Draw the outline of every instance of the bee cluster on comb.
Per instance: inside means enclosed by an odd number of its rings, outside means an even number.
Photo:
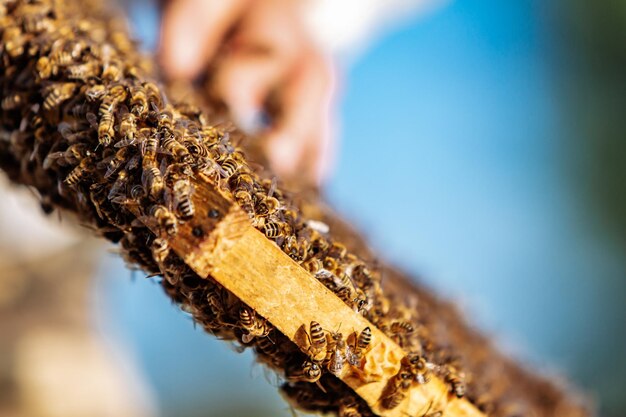
[[[250,307],[210,277],[199,277],[170,247],[168,241],[196,216],[218,218],[224,214],[215,208],[199,207],[193,202],[195,177],[203,177],[247,212],[250,223],[351,308],[409,352],[380,400],[384,409],[394,409],[402,402],[409,387],[426,384],[433,375],[447,383],[449,397],[466,398],[488,415],[506,417],[521,415],[549,416],[558,401],[568,403],[556,390],[551,404],[526,394],[523,388],[509,382],[505,391],[495,382],[506,375],[486,375],[482,365],[492,353],[495,363],[504,361],[485,345],[477,355],[466,355],[463,344],[438,328],[445,322],[437,319],[436,303],[405,299],[383,288],[380,268],[346,248],[324,221],[303,217],[301,205],[268,174],[252,166],[235,140],[243,135],[227,124],[214,124],[194,103],[170,102],[155,79],[150,60],[138,53],[119,17],[111,17],[99,1],[79,2],[70,0],[10,1],[0,3],[0,89],[2,96],[0,119],[0,165],[14,181],[36,188],[46,213],[56,208],[68,209],[95,227],[99,234],[120,245],[127,261],[160,278],[164,290],[208,332],[255,350],[260,360],[284,376],[283,392],[296,407],[353,417],[372,415],[371,409],[337,377],[346,367],[362,371],[362,356],[373,342],[369,326],[345,336],[336,329],[323,329],[317,322],[303,323],[310,346],[305,353]],[[428,409],[423,416],[443,415],[443,410]],[[203,229],[193,230],[194,234],[203,235]]]

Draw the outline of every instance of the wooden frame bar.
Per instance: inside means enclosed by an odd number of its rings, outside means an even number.
[[[393,417],[424,416],[442,410],[442,416],[457,417],[479,417],[484,415],[465,399],[459,399],[451,395],[446,384],[434,376],[427,383],[420,385],[414,383],[401,404],[391,409],[385,409],[380,401],[389,382],[400,370],[400,361],[408,353],[361,315],[353,310],[261,233],[253,227],[246,213],[220,191],[206,178],[197,178],[195,184],[194,203],[198,214],[190,222],[183,225],[175,236],[168,239],[170,247],[201,277],[211,277],[260,314],[306,353],[308,346],[301,336],[302,326],[315,319],[325,329],[340,329],[347,334],[357,333],[366,327],[372,328],[372,347],[365,355],[366,369],[356,371],[350,366],[344,366],[339,377],[359,395],[377,415]],[[145,224],[159,236],[160,232],[155,225]]]

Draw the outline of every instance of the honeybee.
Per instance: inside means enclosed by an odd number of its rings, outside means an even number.
[[[264,224],[264,232],[266,236],[271,239],[276,239],[286,235],[284,225],[285,224],[273,221],[271,221]]]
[[[136,126],[136,116],[131,113],[127,112],[122,114],[119,126],[119,135],[123,138],[122,142],[126,145],[133,144],[135,140]]]
[[[55,162],[59,165],[64,166],[70,164],[76,164],[86,156],[90,155],[89,151],[85,149],[85,145],[81,144],[72,144],[64,151],[52,152],[48,154],[44,160],[43,165],[43,169],[49,169]]]
[[[319,234],[314,232],[310,239],[310,252],[312,255],[325,254],[330,246],[329,242],[323,237]]]
[[[235,174],[242,166],[242,165],[235,161],[235,160],[231,158],[227,158],[220,163],[221,169],[220,173],[224,178],[228,178]]]
[[[147,95],[144,86],[136,86],[131,89],[131,93],[130,110],[132,114],[139,118],[144,118],[147,112],[148,108]]]
[[[255,203],[255,214],[258,216],[262,216],[267,217],[275,213],[279,210],[280,206],[280,202],[274,197],[269,197],[262,193],[257,193],[255,196],[256,205]]]
[[[248,333],[242,335],[242,342],[246,344],[250,343],[255,337],[265,337],[270,333],[271,329],[266,320],[257,316],[255,311],[247,307],[242,307],[239,311],[239,322],[243,330]]]
[[[175,215],[168,210],[164,206],[160,205],[153,205],[149,210],[149,214],[156,219],[158,225],[167,235],[172,236],[176,234],[178,230],[178,224]]]
[[[105,64],[102,72],[101,77],[104,81],[109,82],[116,82],[120,80],[123,74],[121,67],[121,63],[116,62],[112,63],[110,62]]]
[[[31,9],[25,13],[23,20],[24,29],[28,32],[35,33],[41,32],[47,29],[51,26],[51,20],[45,17],[49,10],[48,6],[40,5],[27,5],[29,6],[39,8],[35,11]]]
[[[322,375],[322,370],[321,366],[317,363],[309,360],[305,360],[302,364],[298,364],[292,365],[287,367],[286,372],[286,376],[288,380],[293,381],[302,381],[312,383],[317,383]]]
[[[302,261],[306,256],[308,251],[308,245],[307,241],[303,238],[297,238],[294,236],[288,236],[282,246],[283,251],[288,255],[294,260],[298,262]]]
[[[53,46],[53,50],[50,55],[50,58],[54,67],[67,66],[73,63],[74,59],[71,53],[65,49],[65,44],[59,42]]]
[[[391,323],[390,327],[390,331],[394,334],[398,335],[402,335],[409,334],[414,332],[414,329],[410,322],[404,321],[395,321]]]
[[[86,81],[90,78],[98,76],[98,66],[93,63],[86,63],[82,64],[78,64],[67,67],[66,71],[68,79],[73,79],[77,80]]]
[[[3,38],[3,47],[8,56],[12,58],[16,58],[24,54],[24,44],[26,43],[26,39],[23,35],[19,27],[15,26],[4,29]]]
[[[72,187],[77,185],[83,178],[86,173],[90,172],[92,163],[92,157],[87,157],[82,160],[67,176],[64,181],[64,183]]]
[[[358,290],[353,287],[345,286],[341,286],[339,287],[335,286],[332,288],[335,293],[346,305],[350,306],[353,310],[357,312],[361,312],[367,304],[367,300],[362,291]]]
[[[310,273],[315,274],[319,272],[319,271],[323,269],[323,263],[317,258],[310,258],[302,263],[302,267]]]
[[[325,363],[328,370],[336,376],[340,376],[346,359],[346,343],[341,332],[335,332],[330,334],[330,340],[328,340],[327,354],[325,359]]]
[[[254,208],[254,202],[252,196],[248,191],[244,190],[239,190],[234,192],[234,197],[237,202],[242,209],[249,214],[253,214]]]
[[[294,210],[290,208],[286,208],[284,206],[281,212],[285,222],[292,224],[296,224],[299,217],[298,213]]]
[[[170,248],[168,243],[166,239],[161,238],[157,238],[152,242],[151,249],[152,255],[155,262],[159,265],[163,265],[170,252]]]
[[[324,267],[325,269],[334,274],[338,271],[339,262],[334,258],[332,257],[326,256],[323,261]],[[336,281],[335,280],[338,278],[335,278],[333,283],[334,286],[339,289],[342,288],[348,288],[345,286],[338,286]]]
[[[326,335],[324,331],[319,323],[315,321],[311,321],[309,327],[309,332],[305,331],[309,344],[308,348],[307,353],[312,361],[319,362],[323,361],[326,357],[327,353],[327,342]]]
[[[445,365],[444,370],[445,380],[450,386],[450,392],[458,398],[462,398],[465,394],[466,390],[465,376],[463,372],[459,372],[454,366],[450,365]]]
[[[86,89],[85,94],[86,97],[88,101],[92,102],[96,101],[100,99],[105,95],[106,91],[106,87],[102,85],[93,85]]]
[[[367,314],[367,312],[371,309],[372,301],[365,293],[364,291],[359,288],[354,288],[354,295],[355,295],[350,304],[354,311],[363,315]]]
[[[230,177],[228,182],[230,187],[232,191],[244,191],[251,195],[254,189],[254,179],[249,173],[245,172],[240,172]]]
[[[333,257],[337,259],[341,259],[345,258],[348,252],[346,247],[342,244],[337,242],[333,242],[329,250],[328,251],[328,256]]]
[[[128,94],[127,90],[125,86],[121,84],[116,84],[118,85],[115,85],[110,89],[109,96],[113,103],[116,104],[122,102],[126,100]]]
[[[109,201],[116,203],[121,203],[126,202],[127,198],[126,192],[126,188],[128,181],[128,172],[124,169],[118,173],[116,180],[111,187],[108,196]]]
[[[164,151],[172,155],[177,159],[181,160],[189,156],[189,153],[186,147],[181,144],[176,138],[173,133],[169,132],[171,133],[167,134],[162,138],[161,145]]]
[[[100,120],[98,126],[98,137],[100,145],[105,146],[109,146],[111,143],[115,134],[114,125],[114,115],[112,111],[107,112],[103,112],[101,106],[101,115]]]
[[[59,83],[53,85],[49,88],[43,103],[43,110],[50,111],[58,106],[65,101],[71,98],[74,92],[76,87],[76,83]]]
[[[398,406],[406,397],[406,393],[409,389],[411,385],[412,376],[410,372],[402,367],[401,367],[399,372],[390,380],[383,396],[381,400],[382,402],[382,406],[387,409],[392,409]]]
[[[276,343],[269,336],[267,337],[261,338],[257,341],[256,346],[257,351],[266,355],[271,356],[278,354],[279,350],[278,344]]]
[[[139,130],[138,135],[143,139],[141,143],[141,151],[143,159],[142,164],[144,167],[152,165],[156,162],[156,156],[159,144],[159,140],[157,136],[152,134],[150,128],[143,128]]]
[[[65,47],[69,52],[72,58],[76,60],[81,57],[82,54],[88,47],[86,43],[83,39],[72,39],[66,43]]]
[[[164,187],[164,183],[162,175],[160,170],[155,166],[150,167],[144,167],[142,174],[142,184],[145,190],[147,190],[148,195],[156,200],[160,196],[163,191]]]
[[[116,172],[122,165],[125,162],[129,152],[128,147],[120,149],[112,156],[105,162],[107,169],[104,175],[105,178],[108,178]]]
[[[358,263],[352,267],[352,271],[351,276],[354,281],[364,283],[370,282],[373,278],[373,274],[366,265],[362,264],[363,263]]]
[[[171,133],[173,132],[173,124],[174,126],[173,114],[170,106],[166,106],[166,110],[160,112],[157,117],[157,127],[162,130]]]
[[[180,214],[183,219],[188,219],[194,216],[195,212],[195,207],[193,202],[191,198],[192,190],[191,184],[188,179],[180,179],[175,182],[172,188],[173,197],[176,203],[176,208]]]
[[[211,309],[212,314],[219,319],[225,312],[224,305],[224,301],[218,287],[213,287],[207,292],[206,297],[207,302]]]
[[[41,56],[37,61],[35,69],[38,77],[43,80],[47,79],[51,77],[54,71],[54,67],[49,58],[45,56]]]
[[[351,365],[356,366],[360,364],[362,358],[364,353],[369,349],[372,339],[372,335],[371,328],[368,326],[362,330],[356,338],[355,343],[348,357],[348,361]]]
[[[401,364],[404,368],[408,370],[412,374],[415,381],[420,384],[426,384],[429,380],[428,373],[429,371],[428,364],[423,356],[416,354],[409,354],[402,359]]]
[[[209,153],[208,149],[195,138],[189,138],[187,137],[184,141],[184,146],[187,150],[189,154],[193,155],[199,159],[206,159],[210,160],[211,158],[210,151]]]
[[[15,109],[26,102],[28,95],[26,92],[19,92],[15,93],[5,96],[2,100],[0,106],[3,110],[7,111]]]
[[[147,102],[148,102],[150,106],[155,106],[158,108],[163,105],[163,99],[160,91],[157,85],[151,82],[146,82],[142,84],[147,98]],[[150,110],[147,107],[146,110]]]
[[[386,396],[382,400],[382,406],[387,409],[392,409],[396,407],[406,398],[406,391],[398,387],[392,391]]]

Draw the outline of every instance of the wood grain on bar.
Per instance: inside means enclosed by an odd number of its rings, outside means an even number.
[[[448,387],[434,375],[428,383],[421,385],[414,384],[402,404],[390,410],[382,407],[380,399],[389,380],[398,372],[401,359],[408,353],[361,315],[354,311],[253,226],[245,212],[204,178],[199,178],[194,185],[195,192],[193,197],[197,213],[192,221],[182,226],[177,234],[169,240],[170,246],[200,277],[211,277],[260,314],[305,352],[308,347],[301,336],[301,326],[317,320],[325,330],[340,331],[346,335],[360,331],[369,326],[372,330],[372,347],[365,356],[363,371],[356,370],[348,365],[344,366],[340,378],[368,403],[374,412],[382,416],[422,416],[442,410],[447,417],[483,417],[482,413],[465,399],[458,399],[448,394]]]

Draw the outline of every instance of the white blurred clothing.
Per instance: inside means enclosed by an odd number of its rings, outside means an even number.
[[[310,32],[321,48],[333,55],[350,58],[364,49],[368,43],[385,29],[401,20],[407,20],[440,6],[449,0],[308,0],[306,19]]]

